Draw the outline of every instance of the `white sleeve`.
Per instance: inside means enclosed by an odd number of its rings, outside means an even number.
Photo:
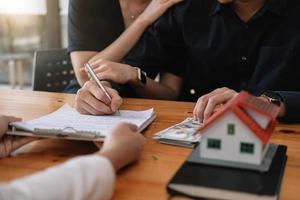
[[[84,156],[73,159],[63,164],[35,174],[31,176],[5,184],[0,184],[0,200],[20,200],[18,199],[26,200],[41,200],[39,199],[48,200],[58,199],[71,200],[81,200],[85,199],[94,200],[103,200],[110,199],[113,193],[115,180],[115,174],[111,162],[106,158],[95,155]]]

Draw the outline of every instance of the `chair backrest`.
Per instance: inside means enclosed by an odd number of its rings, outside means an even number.
[[[67,87],[71,80],[75,78],[75,76],[70,57],[68,54],[66,49],[55,49],[51,50],[39,50],[35,52],[33,66],[33,90],[36,91],[60,92],[63,92],[66,87]]]

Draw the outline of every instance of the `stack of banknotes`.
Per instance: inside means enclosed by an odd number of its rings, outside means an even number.
[[[193,120],[193,118],[187,118],[182,122],[166,129],[155,134],[153,138],[154,139],[161,143],[179,146],[188,147],[192,148],[200,142],[201,136],[200,134],[195,134],[202,124],[198,122]]]

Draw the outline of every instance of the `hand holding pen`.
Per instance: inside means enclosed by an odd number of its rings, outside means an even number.
[[[95,74],[91,66],[86,64],[85,67],[87,72],[91,76],[92,80],[86,82],[81,89],[77,92],[75,100],[75,104],[74,106],[77,111],[82,114],[103,115],[112,114],[116,112],[122,104],[122,99],[119,95],[117,91],[111,88],[104,86]]]
[[[88,74],[90,75],[91,79],[93,79],[101,90],[103,91],[107,98],[111,101],[112,101],[112,99],[105,87],[98,78],[97,76],[90,65],[88,64],[90,63],[86,63],[85,66],[85,68]]]
[[[85,69],[91,78],[91,79],[95,81],[98,86],[106,96],[109,100],[111,105],[112,101],[112,98],[105,87],[101,82],[93,70],[89,63],[86,63],[85,65]],[[113,109],[111,110],[115,112],[115,110],[113,110]],[[119,110],[116,110],[116,112],[117,111]]]

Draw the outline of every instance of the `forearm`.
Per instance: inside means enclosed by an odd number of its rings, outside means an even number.
[[[139,39],[147,27],[147,24],[141,20],[137,19],[130,27],[121,34],[121,36],[105,49],[99,52],[80,51],[71,53],[72,62],[73,64],[76,77],[80,85],[83,86],[84,83],[89,80],[89,79],[86,73],[79,71],[83,67],[86,62],[92,63],[98,60],[107,60],[116,62],[120,62],[128,53],[133,47]]]
[[[22,200],[31,199],[31,200],[38,199],[64,199],[69,200],[90,199],[92,200],[107,199],[111,198],[114,186],[115,178],[115,174],[111,163],[107,159],[96,155],[73,159],[62,165],[51,168],[43,172],[38,173],[32,176],[6,184],[0,186],[0,199],[24,199]]]
[[[144,98],[152,99],[171,100],[176,100],[177,96],[178,96],[178,92],[169,87],[162,84],[153,80],[154,79],[147,78],[147,85],[143,87],[137,86],[133,86],[134,89],[138,95]]]
[[[84,68],[84,64],[88,62],[90,58],[91,58],[98,53],[97,52],[89,51],[76,51],[71,53],[71,58],[73,67],[76,77],[77,80],[80,86],[83,86],[85,82],[89,80],[89,79],[86,73],[81,71],[82,68]]]
[[[158,82],[154,80],[147,77],[147,81],[146,85],[142,87],[135,83],[135,82],[139,81],[135,78],[131,79],[136,81],[131,81],[131,84],[135,90],[141,97],[146,98],[156,99],[171,100],[176,100],[179,94],[181,88],[182,80],[181,78],[175,75],[168,73],[161,73],[160,76],[160,81]]]
[[[138,18],[138,19],[131,24],[114,42],[102,51],[98,53],[89,60],[90,64],[100,59],[105,60],[107,60],[115,62],[120,62],[128,53],[134,46],[140,38],[144,32],[147,27],[147,23],[142,20]]]

